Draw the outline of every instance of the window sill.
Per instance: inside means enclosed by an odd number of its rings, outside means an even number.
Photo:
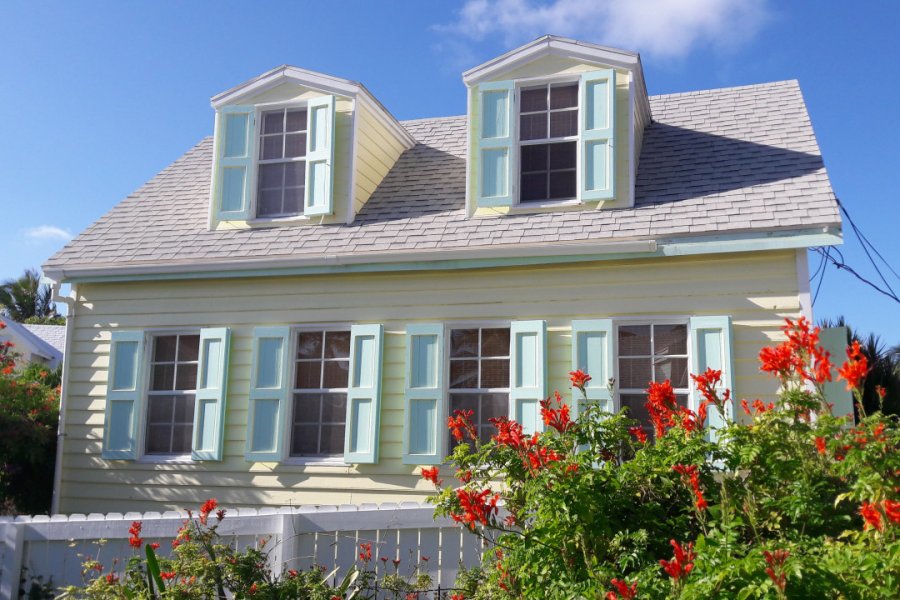
[[[558,200],[552,200],[536,202],[520,202],[511,207],[511,212],[528,212],[533,209],[557,208],[564,207],[579,206],[585,204],[577,198],[570,198],[572,199]]]
[[[288,217],[256,218],[248,220],[247,223],[251,228],[257,228],[274,227],[284,225],[300,224],[309,223],[311,218],[302,214],[297,216]]]
[[[290,457],[281,462],[282,464],[288,466],[300,466],[304,467],[309,466],[349,467],[353,465],[344,462],[343,458],[320,458],[312,457],[308,458],[296,457]]]
[[[196,464],[196,462],[192,459],[190,454],[184,455],[144,455],[136,462],[143,464]]]

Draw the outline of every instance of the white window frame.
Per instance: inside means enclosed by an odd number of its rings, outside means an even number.
[[[190,449],[186,454],[148,454],[146,449],[147,439],[147,429],[149,417],[150,385],[152,380],[153,346],[154,338],[175,335],[200,335],[202,328],[194,328],[162,329],[144,329],[144,349],[141,381],[142,390],[140,411],[136,444],[138,444],[138,462],[155,464],[184,463],[196,463],[192,458]],[[196,389],[194,389],[195,405],[196,412]],[[198,382],[199,380],[199,362],[198,364]],[[192,441],[194,432],[192,428]]]
[[[696,410],[691,389],[690,371],[693,357],[693,350],[690,331],[690,317],[682,316],[657,316],[659,317],[621,318],[614,319],[613,326],[614,332],[613,345],[614,355],[613,368],[616,385],[614,401],[615,411],[617,412],[622,409],[621,394],[646,394],[646,388],[639,390],[635,388],[622,388],[619,376],[619,326],[668,325],[684,325],[687,330],[686,351],[687,369],[688,375],[687,388],[674,388],[676,395],[687,395],[687,407],[692,410]],[[653,349],[652,334],[653,329],[651,327],[651,350]]]
[[[301,197],[301,212],[296,215],[265,217],[258,216],[258,182],[260,167],[260,142],[262,135],[262,114],[269,111],[301,108],[307,110],[307,137],[309,133],[309,118],[308,101],[293,101],[255,104],[253,116],[256,127],[252,144],[253,158],[253,165],[251,178],[250,211],[248,222],[262,225],[309,221],[310,219],[303,211],[305,200]]]
[[[455,392],[470,393],[505,393],[509,396],[512,387],[502,388],[451,388],[450,374],[452,330],[461,329],[511,329],[511,321],[454,321],[443,323],[444,331],[444,362],[442,366],[444,375],[443,395],[447,412],[445,419],[452,415],[450,394]],[[441,427],[442,439],[438,440],[442,453],[447,454],[450,448],[450,435],[447,427]],[[510,356],[506,358],[510,359],[510,383],[512,376],[511,351],[512,345],[512,336],[510,342]],[[481,358],[479,345],[479,377]]]
[[[520,138],[520,124],[521,90],[546,85],[580,84],[580,74],[567,74],[563,75],[520,79],[515,81],[515,104],[513,108],[515,115],[512,125],[514,129],[513,139],[515,159],[515,171],[512,178],[513,207],[525,210],[539,208],[575,206],[584,204],[579,197],[579,187],[582,175],[579,171],[581,163],[581,143],[580,126],[578,129],[579,133],[574,136],[569,136],[562,138],[550,138],[539,140],[527,140],[523,142]],[[521,146],[560,142],[572,141],[576,142],[576,195],[572,198],[552,200],[521,202]],[[579,88],[577,111],[579,124],[582,109],[580,89]],[[548,113],[550,112],[548,103]]]
[[[313,392],[307,391],[298,391],[299,388],[295,388],[297,367],[297,346],[301,332],[325,332],[330,331],[351,332],[351,323],[341,324],[330,323],[321,325],[306,324],[292,327],[290,339],[291,365],[290,374],[290,384],[288,388],[288,404],[286,413],[284,453],[281,463],[286,465],[303,466],[336,466],[345,467],[350,465],[344,461],[344,452],[334,456],[291,456],[294,413],[294,394],[299,393],[341,393],[348,394],[348,388],[327,388],[318,389]],[[352,360],[352,341],[350,349]],[[348,372],[348,386],[350,375]]]

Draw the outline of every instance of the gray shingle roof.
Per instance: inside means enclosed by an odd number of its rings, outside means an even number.
[[[467,218],[465,211],[465,117],[432,118],[402,122],[418,144],[402,155],[351,225],[314,226],[224,231],[206,230],[213,141],[208,137],[72,240],[44,265],[49,270],[219,261],[257,258],[295,258],[380,251],[443,250],[565,241],[603,242],[628,239],[648,239],[840,225],[840,216],[797,81],[782,82],[650,97],[654,121],[646,129],[637,179],[635,207],[626,209],[510,215],[494,218]]]
[[[23,326],[39,338],[59,352],[60,357],[64,354],[65,350],[66,330],[66,325],[60,325],[22,324]]]

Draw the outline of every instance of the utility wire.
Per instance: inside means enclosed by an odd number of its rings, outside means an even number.
[[[823,256],[832,264],[840,270],[844,270],[856,277],[857,279],[871,287],[880,293],[890,298],[900,305],[900,298],[891,290],[885,290],[880,287],[868,279],[862,276],[854,269],[844,262],[842,254],[836,249],[830,249],[827,251],[821,248],[812,249]],[[831,256],[831,251],[836,252],[840,257],[840,259]]]
[[[856,225],[846,208],[840,202],[837,198],[838,204],[850,224],[853,231],[873,267],[881,280],[895,298],[896,294],[889,284],[869,251],[869,246],[876,254],[895,275],[897,275],[891,266],[870,242]]]
[[[827,246],[822,254],[821,252],[820,268],[816,272],[821,271],[821,275],[812,301],[812,306],[815,306],[815,304],[822,286],[826,272],[827,258],[830,249]]]

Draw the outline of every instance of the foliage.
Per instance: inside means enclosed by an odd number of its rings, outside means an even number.
[[[818,345],[818,332],[802,319],[784,326],[787,342],[760,352],[762,369],[781,380],[778,402],[740,401],[741,423],[730,418],[714,433],[704,426],[709,412],[730,415],[730,392],[721,388],[721,372],[711,370],[691,377],[702,402],[694,411],[677,404],[670,382],[650,382],[647,405],[654,431],[649,437],[626,413],[608,414],[591,405],[574,421],[559,395],[541,402],[546,432],[527,435],[519,424],[504,418],[493,420],[497,431],[489,443],[480,443],[467,413],[456,413],[448,420],[452,435],[460,440],[451,457],[459,487],[444,487],[437,468],[423,470],[423,476],[436,485],[436,515],[448,515],[486,541],[482,569],[464,572],[457,584],[468,598],[704,599],[709,598],[896,598],[900,585],[900,435],[897,417],[860,408],[861,420],[855,425],[831,413],[822,396],[822,385],[834,377],[833,359]],[[869,364],[856,343],[837,372],[860,400]],[[573,386],[583,391],[589,376],[577,371],[570,374]]]
[[[0,499],[4,512],[44,513],[49,510],[52,493],[57,428],[59,416],[59,397],[60,369],[50,370],[34,364],[17,369],[15,365],[16,356],[11,342],[0,343]],[[6,326],[0,322],[0,329]]]
[[[357,564],[337,579],[337,570],[327,573],[322,566],[303,571],[288,568],[281,576],[273,573],[267,549],[269,538],[259,538],[256,544],[239,551],[218,531],[228,511],[219,507],[215,498],[203,503],[196,519],[190,511],[173,541],[167,557],[158,552],[160,543],[146,543],[142,536],[143,522],[134,521],[129,530],[132,556],[121,563],[115,558],[109,568],[100,563],[99,556],[85,559],[82,563],[85,585],[68,587],[60,598],[103,600],[136,599],[205,599],[224,598],[264,600],[373,600],[377,598],[429,599],[432,580],[422,569],[429,559],[423,556],[422,563],[411,565],[406,574],[401,573],[401,560],[380,557],[380,568],[370,543],[360,543]]]
[[[6,280],[0,287],[0,306],[7,315],[17,322],[24,322],[32,317],[45,318],[59,317],[56,311],[55,304],[52,300],[52,288],[48,285],[40,285],[41,277],[37,270],[27,268],[19,278]]]
[[[23,322],[24,324],[41,325],[66,325],[66,317],[59,315],[54,315],[52,316],[45,316],[41,317],[37,316],[28,317]]]

